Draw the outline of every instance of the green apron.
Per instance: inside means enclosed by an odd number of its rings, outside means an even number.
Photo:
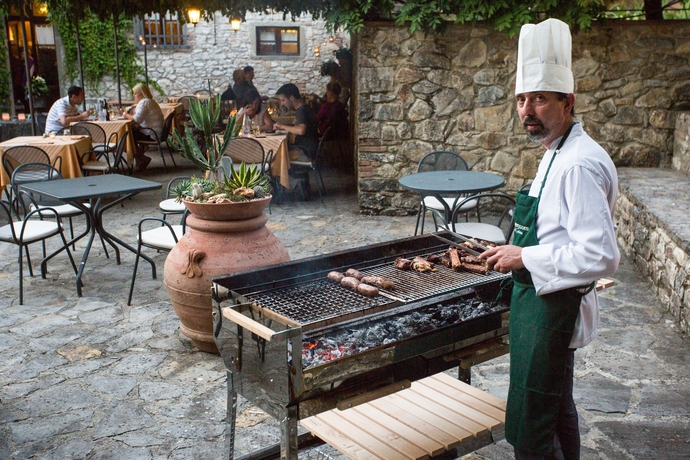
[[[575,288],[563,290],[540,296],[537,295],[529,271],[523,268],[513,271],[513,287],[510,311],[510,386],[507,404],[505,434],[508,442],[520,450],[547,455],[552,453],[556,422],[559,411],[564,381],[566,355],[580,307],[582,295]],[[526,189],[517,194],[514,215],[515,226],[513,244],[522,247],[538,245],[536,223],[539,201],[553,161],[570,133],[570,128],[559,144],[551,160],[537,197],[530,197]]]

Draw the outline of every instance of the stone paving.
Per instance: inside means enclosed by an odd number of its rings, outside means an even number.
[[[180,332],[160,277],[154,280],[146,264],[140,265],[132,306],[125,305],[134,256],[124,251],[121,266],[106,258],[102,248],[95,243],[84,276],[84,297],[77,298],[74,276],[63,254],[50,261],[48,279],[25,276],[24,306],[18,305],[16,247],[2,244],[0,252],[0,459],[31,459],[52,460],[75,459],[223,459],[226,388],[224,367],[219,357],[197,351]],[[602,294],[602,322],[600,336],[593,344],[577,353],[576,398],[580,409],[584,459],[690,458],[690,372],[687,343],[629,261],[624,259],[616,279],[616,286]],[[324,204],[316,201],[273,204],[268,226],[286,247],[293,259],[413,235],[415,217],[379,217],[359,215],[353,185],[332,171],[325,175],[329,191]],[[277,422],[240,397],[236,449],[238,456],[279,441]],[[158,215],[157,204],[165,194],[163,190],[141,194],[106,213],[105,223],[109,230],[131,244],[135,241],[135,222],[147,215]],[[508,357],[503,357],[473,368],[473,384],[503,398],[507,394]],[[511,459],[510,446],[503,441],[468,456],[472,459]],[[188,166],[164,174],[155,157],[153,167],[142,176],[165,184],[174,176],[194,173]],[[345,458],[326,445],[304,454],[304,458]],[[161,277],[165,253],[154,255]],[[85,242],[79,242],[74,256],[80,259]],[[34,262],[38,261],[40,247],[34,247]]]

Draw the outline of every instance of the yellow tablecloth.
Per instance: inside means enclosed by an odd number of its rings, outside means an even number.
[[[271,149],[274,153],[273,158],[270,164],[271,174],[279,179],[281,185],[289,189],[290,187],[290,181],[288,171],[290,167],[290,162],[288,154],[288,136],[285,134],[269,134],[264,137],[253,138],[263,146],[264,150],[267,154]],[[247,163],[260,163],[262,159],[253,157],[250,152],[232,151],[229,155],[233,160],[244,161]]]
[[[183,111],[184,111],[183,105],[179,103],[158,103],[162,111],[165,120],[172,113],[174,113],[173,122],[170,130],[178,129],[182,130],[185,122],[184,115]]]
[[[30,145],[40,148],[46,152],[50,158],[52,164],[58,156],[62,158],[62,162],[60,172],[64,178],[70,178],[81,177],[80,160],[81,155],[92,148],[91,138],[87,136],[57,136],[51,139],[40,136],[22,136],[0,143],[0,158],[7,148],[20,145]],[[0,186],[4,187],[10,184],[10,179],[3,168],[1,168],[0,181]]]

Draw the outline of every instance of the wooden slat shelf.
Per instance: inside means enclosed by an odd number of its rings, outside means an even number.
[[[491,433],[503,433],[506,402],[442,373],[412,383],[411,388],[344,410],[335,409],[301,420],[302,426],[352,459],[399,459],[424,460],[482,436],[491,439]]]

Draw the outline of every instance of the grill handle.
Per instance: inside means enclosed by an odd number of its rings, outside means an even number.
[[[231,308],[223,308],[222,313],[225,318],[248,330],[269,342],[281,335],[285,335],[283,331],[275,331],[259,323],[237,311]]]

